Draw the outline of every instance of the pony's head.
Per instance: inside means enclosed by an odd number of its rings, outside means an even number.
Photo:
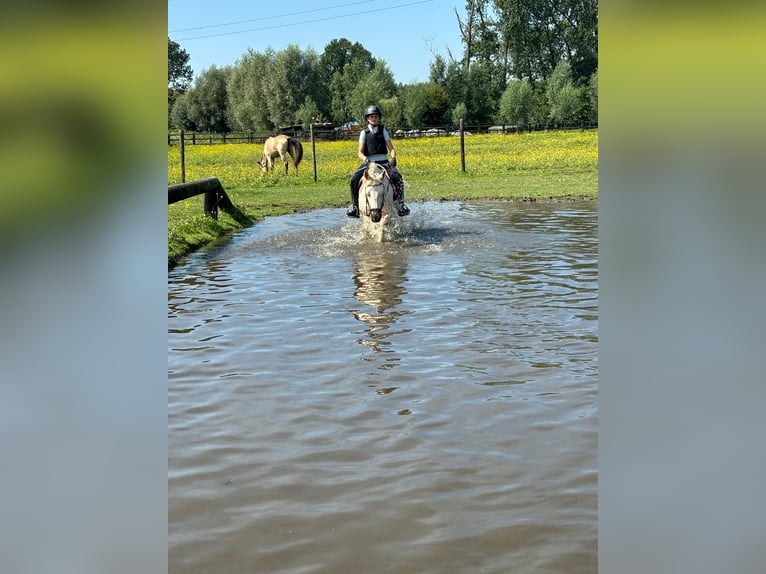
[[[269,168],[269,163],[268,159],[265,154],[263,154],[261,160],[256,162],[259,167],[261,172],[265,174],[266,173],[268,172]]]
[[[382,217],[382,211],[385,201],[385,197],[388,190],[389,183],[387,179],[387,173],[383,167],[375,163],[370,163],[362,176],[363,191],[365,195],[366,204],[369,210],[369,214],[370,220],[374,223],[380,222]]]

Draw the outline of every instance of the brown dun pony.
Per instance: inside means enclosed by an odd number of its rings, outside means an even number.
[[[275,158],[280,157],[284,165],[286,175],[288,172],[288,164],[287,153],[291,156],[296,173],[303,154],[303,148],[301,142],[296,138],[281,134],[274,137],[269,137],[264,144],[264,148],[261,161],[257,162],[263,174],[270,170],[273,171],[274,167]]]

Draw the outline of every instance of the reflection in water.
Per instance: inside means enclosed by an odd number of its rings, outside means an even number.
[[[352,310],[354,317],[367,326],[365,336],[358,339],[357,343],[371,348],[373,352],[393,352],[389,338],[395,333],[392,328],[398,317],[407,313],[397,308],[402,302],[402,297],[406,292],[404,285],[406,278],[407,266],[406,253],[397,244],[382,246],[368,246],[355,254],[354,259],[356,270],[354,281],[356,288],[354,294],[357,299],[365,308]],[[392,357],[380,368],[385,369],[395,366],[399,359]]]

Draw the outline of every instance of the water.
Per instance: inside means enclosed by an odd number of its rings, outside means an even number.
[[[590,202],[549,204],[431,202],[416,205],[394,243],[376,244],[361,236],[358,221],[347,219],[342,209],[271,218],[241,232],[223,245],[197,253],[169,274],[169,573],[252,573],[592,573],[597,571],[597,206]]]

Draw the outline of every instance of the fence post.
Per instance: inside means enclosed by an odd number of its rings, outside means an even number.
[[[313,129],[313,120],[310,125],[310,136],[312,148],[313,177],[314,182],[317,182],[317,166],[316,162],[315,141],[315,135]]]
[[[206,216],[209,216],[216,220],[218,219],[218,211],[219,191],[221,186],[219,185],[217,188],[211,191],[205,192],[204,197],[204,212]]]
[[[464,122],[463,118],[460,118],[459,123],[460,144],[461,158],[461,169],[463,173],[466,171],[465,164],[465,157],[464,134]]]
[[[179,133],[180,153],[181,175],[181,182],[185,184],[185,144],[184,131],[182,128]]]

